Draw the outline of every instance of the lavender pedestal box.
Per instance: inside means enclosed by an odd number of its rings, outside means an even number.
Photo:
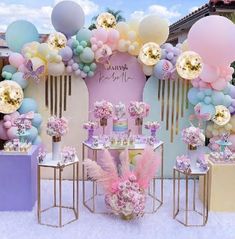
[[[39,146],[32,146],[29,152],[25,154],[9,153],[0,152],[0,211],[28,211],[32,210],[35,204],[37,197],[37,157]]]

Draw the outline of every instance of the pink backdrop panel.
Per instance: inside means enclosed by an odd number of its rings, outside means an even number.
[[[135,57],[125,53],[115,53],[110,60],[110,66],[105,68],[103,65],[99,65],[93,78],[86,78],[86,83],[88,88],[89,94],[89,118],[94,119],[92,111],[93,111],[95,101],[105,100],[109,101],[114,104],[115,104],[121,101],[123,103],[128,107],[130,101],[142,101],[143,97],[143,90],[146,82],[146,78],[144,74],[141,66]],[[129,119],[129,128],[135,131],[134,123],[134,119]],[[112,123],[111,118],[108,122],[108,126],[106,132],[110,132],[112,128]]]

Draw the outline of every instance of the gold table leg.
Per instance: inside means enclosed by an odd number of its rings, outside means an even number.
[[[41,181],[41,176],[40,174],[41,172],[39,164],[37,167],[38,171],[37,175],[38,174],[37,180],[38,178],[38,186],[37,190],[39,191],[37,191],[38,197],[38,206],[37,211],[38,219],[38,223],[41,224],[41,183],[40,179]]]

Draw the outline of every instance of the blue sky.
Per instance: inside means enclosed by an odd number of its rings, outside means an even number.
[[[142,17],[148,14],[158,14],[168,19],[169,23],[173,23],[182,17],[186,15],[191,11],[199,7],[208,2],[209,1],[203,0],[180,1],[178,0],[72,0],[78,3],[82,6],[85,12],[86,16],[86,25],[89,25],[92,17],[105,10],[106,7],[116,10],[122,10],[125,18],[127,19],[135,17]],[[61,0],[14,0],[1,0],[0,5],[0,31],[5,31],[6,27],[13,21],[17,19],[25,19],[30,21],[36,25],[40,32],[48,32],[53,29],[50,22],[50,16],[52,9],[55,4]]]

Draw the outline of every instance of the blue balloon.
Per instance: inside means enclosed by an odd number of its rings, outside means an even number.
[[[215,113],[215,107],[211,104],[206,104],[202,102],[201,105],[201,114],[209,114],[210,116],[211,119],[214,115]]]
[[[165,80],[169,78],[169,74],[173,68],[173,66],[171,62],[167,60],[163,59],[161,60],[154,66],[153,71],[153,77],[154,75],[157,79],[161,80]]]
[[[42,140],[40,136],[38,136],[34,139],[33,144],[34,145],[41,145],[42,144]]]
[[[32,125],[37,128],[39,128],[41,125],[43,120],[41,115],[39,113],[35,113],[34,116],[34,117],[32,121]]]
[[[212,93],[213,92],[212,89],[205,89],[204,91],[205,95],[210,96]]]
[[[197,93],[197,97],[201,102],[205,97],[205,95],[204,91],[200,91]]]
[[[31,142],[33,142],[36,138],[38,135],[38,131],[36,127],[32,126],[27,132],[30,134],[27,136],[27,140]]]
[[[22,102],[21,106],[18,110],[20,114],[24,114],[29,112],[31,111],[36,112],[38,111],[38,107],[37,103],[34,99],[30,98],[24,98]]]
[[[213,91],[212,96],[211,94],[212,102],[212,103],[214,106],[223,104],[224,100],[224,94],[221,92],[217,91]]]
[[[12,79],[10,79],[18,83],[22,88],[23,89],[24,89],[28,86],[28,82],[25,78],[24,80],[24,73],[20,72],[15,72],[17,73],[13,74]]]
[[[80,29],[76,35],[76,39],[79,41],[84,41],[89,42],[92,35],[92,33],[89,29],[83,28],[81,29]]]
[[[6,65],[2,68],[2,72],[5,72],[3,71],[13,74],[17,72],[17,68],[11,65]]]
[[[10,50],[14,52],[18,52],[20,53],[24,45],[27,43],[35,41],[39,41],[39,34],[35,26],[31,23],[25,20],[18,20],[13,22],[7,27],[6,34],[5,36],[7,44]]]
[[[210,96],[206,96],[204,99],[204,103],[207,104],[211,104],[212,99],[211,98]]]
[[[226,96],[225,94],[224,99],[223,105],[227,107],[229,107],[231,105],[232,101],[232,100],[231,96],[227,95]]]
[[[193,87],[194,88],[191,88],[188,92],[188,99],[191,104],[194,105],[198,104],[200,102],[197,96],[197,95],[199,91],[198,89]]]

